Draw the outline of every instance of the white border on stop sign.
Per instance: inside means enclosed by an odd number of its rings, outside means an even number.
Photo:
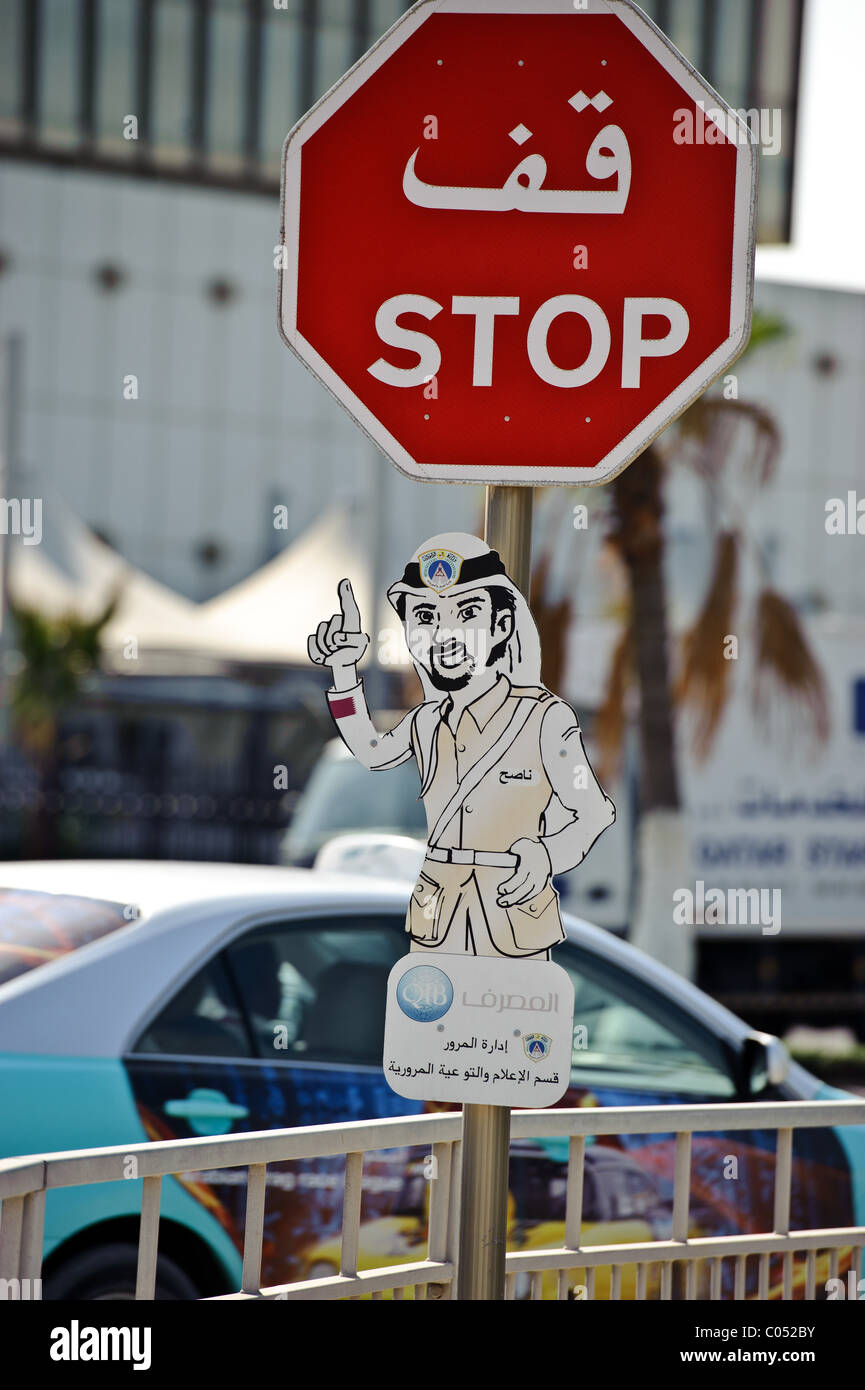
[[[477,0],[421,0],[403,15],[293,127],[283,142],[280,243],[288,249],[287,264],[278,271],[277,324],[283,341],[328,390],[383,454],[407,477],[436,482],[540,486],[554,484],[591,486],[607,483],[623,470],[742,353],[750,337],[753,295],[758,155],[756,136],[633,0],[587,0],[587,8],[576,10],[572,0],[494,0],[494,5]],[[478,14],[567,14],[575,18],[592,14],[616,15],[635,35],[641,44],[695,102],[709,107],[705,117],[712,120],[711,110],[720,111],[728,129],[737,130],[729,337],[606,456],[591,467],[553,467],[542,464],[497,471],[494,464],[474,467],[427,464],[415,460],[299,332],[296,325],[301,147],[402,45],[405,40],[433,13]]]

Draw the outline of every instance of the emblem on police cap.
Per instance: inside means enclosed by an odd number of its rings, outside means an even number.
[[[421,553],[418,561],[421,579],[427,587],[440,592],[457,582],[464,558],[450,550],[436,549]]]
[[[536,1062],[544,1060],[549,1055],[553,1039],[543,1033],[529,1033],[524,1035],[522,1040],[525,1053],[529,1059]]]

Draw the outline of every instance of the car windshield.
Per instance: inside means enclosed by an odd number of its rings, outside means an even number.
[[[124,914],[124,905],[90,898],[24,890],[0,888],[0,985],[129,924],[129,916]]]
[[[425,833],[426,823],[423,802],[418,799],[420,790],[417,770],[414,759],[395,768],[372,773],[353,758],[325,757],[319,762],[298,805],[292,828],[292,835],[307,840],[328,831],[381,830]]]

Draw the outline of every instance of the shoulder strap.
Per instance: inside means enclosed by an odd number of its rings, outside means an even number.
[[[425,794],[434,773],[436,764],[436,736],[438,725],[438,705],[434,702],[427,702],[418,707],[412,726],[412,733],[421,784],[419,795],[421,797]]]
[[[428,837],[428,844],[433,847],[466,799],[486,774],[507,751],[513,743],[538,705],[536,697],[520,697],[509,724],[498,739],[466,774],[455,793],[445,806]]]

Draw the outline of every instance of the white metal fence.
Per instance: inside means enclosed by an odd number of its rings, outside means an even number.
[[[722,1298],[724,1260],[733,1261],[733,1298],[746,1297],[746,1259],[758,1259],[757,1298],[815,1298],[827,1279],[837,1277],[842,1257],[862,1279],[865,1226],[790,1231],[794,1131],[805,1128],[865,1125],[865,1100],[515,1111],[511,1121],[511,1140],[567,1139],[569,1143],[564,1239],[561,1245],[507,1253],[506,1298]],[[0,1160],[0,1280],[5,1291],[33,1287],[41,1272],[45,1193],[51,1189],[127,1179],[132,1157],[143,1180],[136,1299],[152,1299],[155,1292],[162,1178],[207,1169],[248,1167],[248,1181],[241,1289],[225,1299],[329,1299],[394,1296],[433,1299],[456,1297],[462,1115],[445,1113],[200,1139],[165,1141]],[[676,1135],[671,1239],[629,1244],[581,1245],[585,1146],[588,1136]],[[337,1275],[261,1289],[260,1282],[268,1163],[342,1156],[346,1158],[340,1270]],[[689,1238],[692,1135],[749,1130],[777,1131],[772,1229],[755,1233]],[[427,1148],[433,1158],[426,1257],[415,1262],[359,1270],[364,1155],[401,1147]],[[781,1284],[770,1287],[770,1260],[781,1256]]]

